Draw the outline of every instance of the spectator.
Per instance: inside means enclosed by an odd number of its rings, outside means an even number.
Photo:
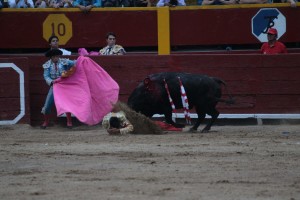
[[[203,0],[197,0],[197,5],[202,5]]]
[[[124,112],[119,110],[116,110],[116,106],[115,108],[114,106],[112,112],[109,113],[103,118],[102,125],[107,131],[110,135],[123,135],[128,133],[132,133],[134,128],[133,129],[133,125],[130,122],[126,117]]]
[[[11,8],[34,8],[34,4],[32,0],[8,0],[9,6]]]
[[[223,5],[236,4],[237,2],[237,0],[203,0],[202,3],[202,5]]]
[[[297,7],[297,2],[299,1],[295,0],[273,0],[273,3],[290,3],[291,7]]]
[[[134,6],[137,7],[151,7],[156,6],[156,1],[154,0],[135,0],[134,2]]]
[[[48,2],[45,0],[36,0],[34,4],[35,8],[47,8],[48,6]]]
[[[73,4],[73,0],[49,0],[49,7],[52,8],[68,8],[73,7],[72,2]]]
[[[64,53],[62,51],[56,48],[52,49],[50,49],[45,55],[50,58],[47,62],[43,64],[44,73],[43,74],[44,78],[46,82],[50,87],[50,88],[47,95],[45,103],[42,109],[41,113],[44,114],[44,121],[42,125],[41,126],[42,129],[45,129],[49,124],[49,115],[54,104],[53,85],[54,84],[58,83],[60,80],[62,75],[64,74],[73,67],[75,67],[76,61],[72,61],[68,59],[62,58],[59,57]],[[72,124],[71,113],[66,113],[67,119],[67,126],[68,128],[72,128]]]
[[[269,28],[267,34],[268,42],[264,43],[261,48],[261,52],[264,54],[272,54],[287,53],[287,52],[286,48],[284,44],[278,41],[277,40],[277,36],[278,34],[276,29],[274,28]]]
[[[94,7],[101,7],[102,5],[102,1],[100,0],[74,0],[73,5],[73,7],[78,7],[82,12],[87,13]]]
[[[8,8],[9,6],[8,0],[0,0],[0,9],[3,8]]]
[[[269,0],[238,0],[236,1],[240,4],[261,4],[270,3]]]
[[[291,6],[292,7],[297,7],[297,2],[299,1],[295,0],[281,0],[284,2],[282,3],[289,2]]]
[[[156,5],[157,7],[170,6],[170,7],[177,6],[186,6],[186,4],[184,0],[159,0],[157,4]]]
[[[125,49],[120,45],[117,45],[116,42],[116,35],[114,33],[110,32],[108,32],[106,38],[107,46],[103,48],[99,51],[100,55],[125,55],[126,53]]]
[[[133,3],[131,1],[127,0],[103,0],[103,7],[128,7],[133,6]]]
[[[71,55],[71,51],[65,50],[67,49],[59,48],[59,40],[57,36],[56,35],[52,35],[48,40],[49,46],[50,44],[50,49],[57,49],[57,48],[63,52],[62,56],[63,55]]]

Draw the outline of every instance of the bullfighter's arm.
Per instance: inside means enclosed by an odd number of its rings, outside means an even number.
[[[105,116],[104,117],[102,121],[102,127],[106,129],[106,130],[110,128],[110,125],[109,120],[111,116],[111,113],[109,113]]]

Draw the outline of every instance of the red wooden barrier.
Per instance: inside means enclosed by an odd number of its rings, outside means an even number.
[[[217,9],[187,10],[172,10],[171,15],[171,30],[170,28],[171,36],[171,45],[210,45],[233,44],[257,44],[261,42],[252,34],[251,25],[251,20],[261,8],[234,8],[232,9]],[[300,42],[300,34],[298,34],[298,30],[300,30],[300,23],[294,23],[294,19],[295,17],[299,18],[300,14],[299,10],[294,10],[289,7],[282,7],[277,9],[286,17],[286,33],[279,39],[284,42]]]
[[[21,57],[15,58],[10,58],[0,57],[0,125],[4,123],[7,124],[13,124],[18,122],[23,123],[30,123],[30,107],[29,79],[29,75],[28,58]]]
[[[72,23],[64,22],[61,26],[58,24],[50,22],[45,25],[49,27],[49,31],[60,29],[61,35],[57,35],[62,39],[72,31],[70,38],[64,46],[70,48],[90,47],[99,48],[99,50],[106,45],[105,37],[107,32],[116,32],[118,43],[123,45],[132,47],[139,46],[157,46],[157,20],[156,11],[117,11],[103,11],[103,9],[87,14],[82,13],[77,9],[69,8],[75,12],[58,11],[54,9],[45,9],[45,11],[37,12],[33,9],[29,9],[25,12],[4,12],[0,10],[1,15],[0,20],[0,26],[6,28],[1,28],[0,38],[7,38],[0,43],[0,48],[10,48],[14,49],[23,48],[48,48],[49,46],[48,41],[43,37],[44,23],[49,15],[63,14]]]
[[[105,45],[105,36],[107,32],[112,31],[118,35],[117,42],[126,47],[150,47],[154,48],[158,46],[158,20],[156,8],[119,8],[115,9],[103,8],[95,8],[88,15],[81,12],[76,8],[70,8],[68,9],[0,9],[0,25],[1,29],[0,34],[0,38],[6,38],[1,41],[0,48],[3,51],[11,49],[49,48],[46,35],[51,35],[53,31],[61,38],[61,41],[66,40],[65,48],[78,48],[82,47],[99,49]],[[238,5],[229,7],[223,6],[214,6],[212,10],[207,7],[192,7],[170,8],[170,34],[171,46],[220,45],[224,45],[235,44],[239,45],[260,44],[259,40],[252,34],[251,25],[251,20],[261,8],[260,6],[270,7],[270,4],[262,5]],[[300,18],[299,6],[296,8],[291,8],[287,4],[286,7],[276,7],[286,17],[286,31],[280,40],[284,42],[295,43],[300,42],[300,24],[296,19]],[[56,18],[57,15],[65,15],[64,20],[60,22],[56,20],[47,20],[51,17]]]
[[[120,100],[126,102],[130,94],[140,81],[150,74],[165,71],[172,71],[196,73],[219,77],[226,81],[230,91],[237,101],[236,105],[230,106],[219,104],[219,109],[221,113],[251,114],[258,113],[281,114],[295,114],[300,113],[300,82],[299,78],[300,70],[300,53],[280,55],[238,54],[208,54],[192,55],[184,54],[167,56],[147,55],[142,54],[138,55],[114,56],[97,56],[91,57],[100,65],[120,84]],[[24,69],[26,75],[29,79],[29,89],[26,90],[26,96],[30,97],[30,108],[26,106],[27,121],[30,113],[31,117],[31,123],[35,123],[39,121],[41,117],[40,111],[45,99],[48,89],[42,75],[43,72],[42,65],[47,59],[43,56],[39,55],[26,56],[28,57],[29,72]],[[20,59],[15,57],[8,60],[23,67],[24,59],[20,63]],[[5,98],[12,94],[8,92],[2,92],[2,102],[9,102]],[[16,78],[14,77],[8,77],[1,79],[1,83],[5,83],[10,79],[12,84]],[[2,111],[8,112],[13,107],[0,104]],[[0,62],[7,61],[0,55]],[[76,59],[75,55],[70,58]]]

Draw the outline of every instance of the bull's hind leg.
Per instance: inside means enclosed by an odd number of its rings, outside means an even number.
[[[214,123],[218,117],[219,115],[219,113],[215,108],[210,112],[207,114],[211,115],[211,119],[205,127],[201,132],[203,133],[208,132],[211,128],[211,127]]]

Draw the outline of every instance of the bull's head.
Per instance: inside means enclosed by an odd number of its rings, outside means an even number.
[[[128,104],[132,109],[145,115],[149,117],[150,117],[154,114],[156,114],[155,110],[157,109],[157,105],[160,104],[161,100],[162,89],[156,81],[151,80],[149,76],[144,79],[142,83],[139,84],[131,94],[128,100]]]
[[[149,91],[149,92],[154,90],[155,89],[155,85],[149,76],[147,77],[143,80],[143,82],[145,89]]]

